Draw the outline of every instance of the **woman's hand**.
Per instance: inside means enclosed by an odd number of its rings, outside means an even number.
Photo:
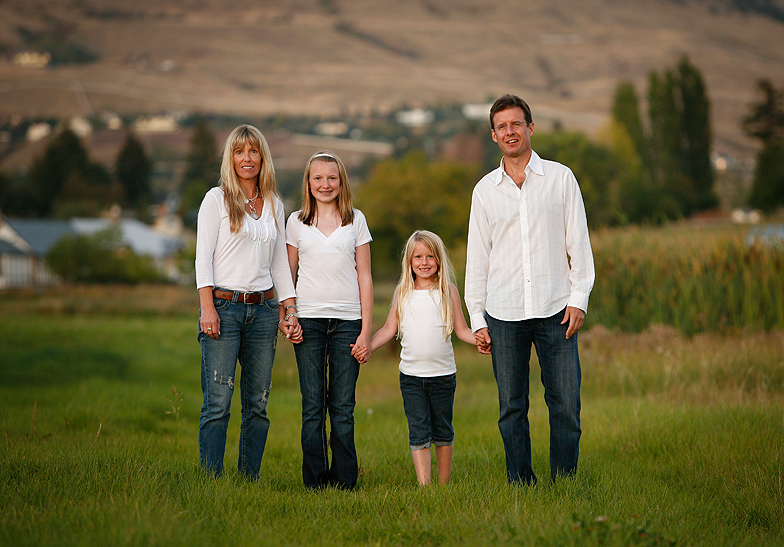
[[[218,339],[220,332],[220,318],[214,306],[212,293],[214,287],[203,287],[198,290],[200,299],[200,331],[214,339]]]
[[[286,339],[295,344],[302,342],[303,338],[302,329],[297,317],[292,315],[288,320],[281,320],[279,324],[279,328],[286,338]]]

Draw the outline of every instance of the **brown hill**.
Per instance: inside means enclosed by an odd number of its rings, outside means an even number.
[[[673,67],[684,53],[704,74],[712,103],[716,151],[743,157],[751,156],[753,145],[739,130],[739,120],[755,96],[755,80],[766,77],[784,86],[784,24],[774,17],[737,11],[747,2],[712,0],[699,2],[656,0],[495,0],[410,1],[360,0],[48,0],[3,0],[0,4],[0,50],[6,53],[0,64],[0,120],[13,116],[64,116],[112,111],[123,113],[179,110],[242,114],[301,113],[340,118],[341,114],[380,111],[437,103],[485,102],[507,91],[521,95],[531,103],[535,118],[544,129],[553,121],[594,134],[604,124],[616,84],[621,79],[633,80],[641,97],[646,92],[648,71]],[[14,64],[14,54],[52,43],[67,61],[97,55],[98,61],[39,69]],[[775,8],[783,3],[773,0],[762,3]]]

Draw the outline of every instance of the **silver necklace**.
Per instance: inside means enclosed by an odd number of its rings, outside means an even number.
[[[259,219],[259,215],[255,207],[255,201],[258,197],[259,193],[258,187],[257,186],[255,196],[252,198],[246,198],[245,203],[249,205],[250,211],[250,216],[255,220]]]

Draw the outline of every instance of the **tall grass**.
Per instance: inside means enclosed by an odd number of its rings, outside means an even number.
[[[713,226],[700,229],[676,225],[671,227],[599,231],[592,239],[596,264],[597,279],[591,298],[587,323],[625,331],[638,332],[653,324],[668,324],[685,333],[737,330],[742,329],[768,329],[784,327],[784,246],[756,241],[748,243],[745,228]]]

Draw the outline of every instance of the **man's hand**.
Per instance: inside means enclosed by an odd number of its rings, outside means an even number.
[[[564,318],[561,323],[562,325],[568,323],[568,327],[566,333],[566,339],[568,339],[574,334],[578,332],[584,323],[585,312],[578,308],[574,307],[567,307],[565,313]]]

